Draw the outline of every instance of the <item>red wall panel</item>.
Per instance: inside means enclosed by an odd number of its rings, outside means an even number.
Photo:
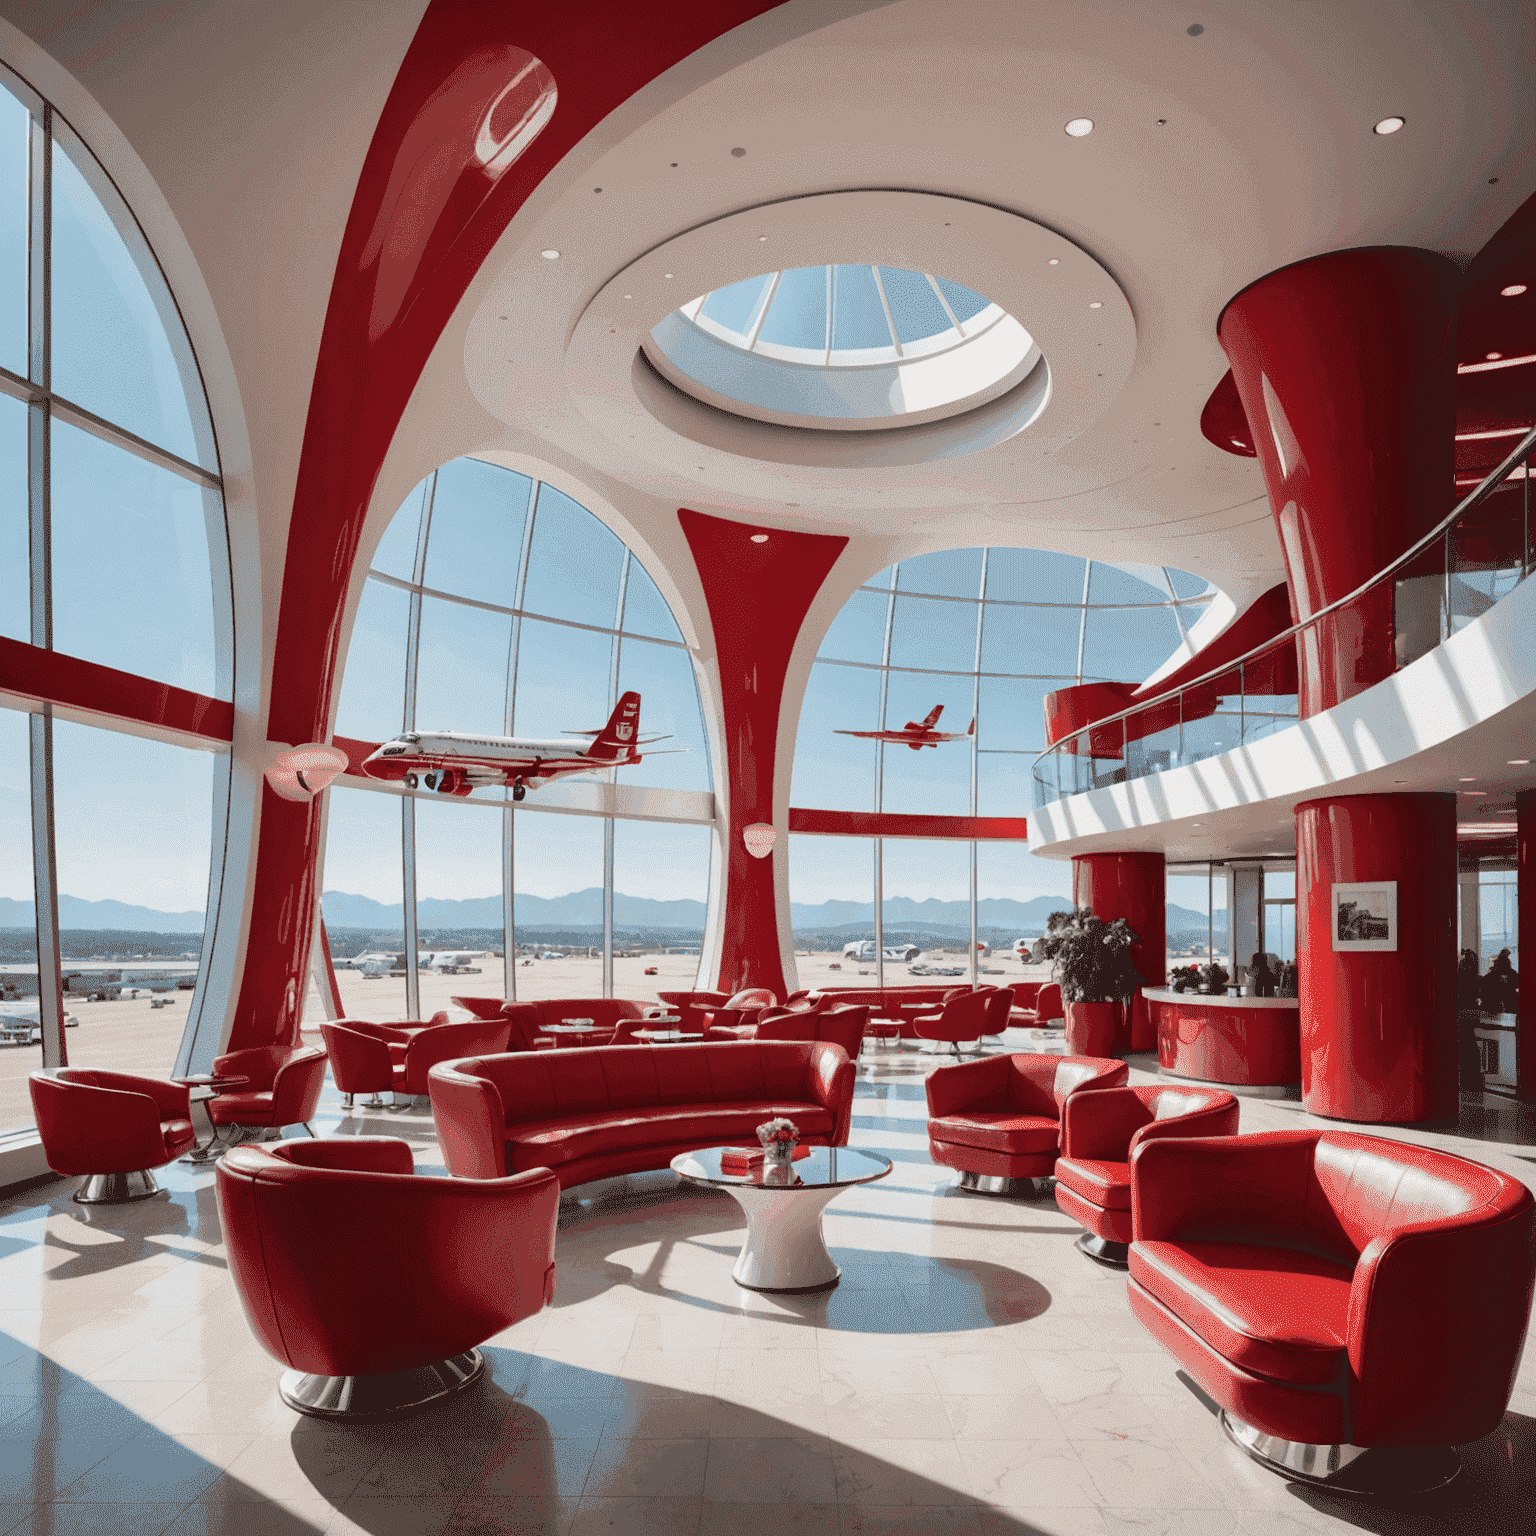
[[[1146,984],[1156,987],[1166,985],[1166,875],[1164,855],[1158,851],[1082,855],[1073,859],[1073,899],[1076,906],[1088,906],[1105,922],[1124,917],[1140,938],[1130,952]],[[1120,1047],[1136,1051],[1154,1050],[1157,1036],[1146,999],[1136,992],[1130,1012],[1129,1037]]]

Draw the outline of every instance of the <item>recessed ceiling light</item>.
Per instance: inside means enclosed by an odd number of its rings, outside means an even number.
[[[1405,126],[1405,119],[1401,116],[1394,115],[1382,119],[1375,124],[1373,130],[1376,135],[1386,136],[1395,133]]]
[[[1474,790],[1464,790],[1459,792],[1469,796],[1480,797],[1486,797],[1487,792]]]
[[[1084,137],[1092,132],[1094,125],[1093,120],[1086,118],[1080,118],[1069,121],[1065,126],[1065,132],[1070,136],[1078,138]]]
[[[1501,296],[1506,297],[1514,297],[1524,294],[1527,290],[1527,285],[1522,283],[1508,285],[1501,290]]]
[[[1059,265],[1060,263],[1059,258],[1051,258],[1047,261],[1049,265]]]
[[[1503,354],[1496,351],[1485,353],[1485,360],[1490,361],[1495,361],[1502,358]]]
[[[1094,301],[1089,304],[1089,309],[1099,309],[1103,307],[1101,301]]]
[[[1203,827],[1203,823],[1196,822],[1191,824],[1192,827]]]
[[[668,272],[664,274],[665,278],[670,280],[674,277],[674,273]]]
[[[763,533],[751,535],[749,541],[760,544],[768,542],[769,536]]]
[[[1476,776],[1460,776],[1457,782],[1466,783],[1472,783],[1476,782]]]
[[[633,295],[626,293],[623,297],[627,300],[631,300]]]
[[[1512,766],[1529,766],[1531,759],[1512,759],[1507,761],[1507,765]]]
[[[768,238],[765,234],[758,237],[760,243],[765,242]]]

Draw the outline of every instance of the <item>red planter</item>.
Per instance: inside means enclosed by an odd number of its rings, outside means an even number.
[[[1067,1002],[1064,1006],[1066,1019],[1065,1032],[1069,1052],[1074,1055],[1100,1057],[1108,1057],[1114,1054],[1116,1043],[1117,1005],[1110,1002]]]

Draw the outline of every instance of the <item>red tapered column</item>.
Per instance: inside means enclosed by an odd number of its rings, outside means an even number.
[[[1455,798],[1452,794],[1377,794],[1302,802],[1296,808],[1297,866],[1297,927],[1303,1103],[1309,1112],[1337,1119],[1370,1122],[1433,1121],[1454,1118],[1458,1111],[1455,968],[1457,885]],[[1336,948],[1334,884],[1395,885],[1397,920],[1396,950],[1352,950]],[[1374,937],[1358,929],[1345,940]]]
[[[782,999],[785,995],[774,878],[774,859],[788,856],[783,841],[770,858],[753,858],[743,845],[743,829],[754,823],[773,823],[776,753],[782,696],[789,660],[807,610],[847,542],[846,538],[775,530],[760,544],[764,529],[682,509],[678,514],[702,580],[714,634],[724,726],[728,811],[723,947],[716,987],[729,993],[750,987],[766,987]]]
[[[1253,434],[1287,566],[1292,610],[1297,621],[1353,592],[1449,513],[1454,492],[1455,316],[1462,276],[1453,262],[1429,251],[1405,247],[1374,247],[1331,253],[1281,269],[1252,284],[1229,302],[1217,326]],[[1362,691],[1392,673],[1396,664],[1394,593],[1392,584],[1305,632],[1299,639],[1301,715],[1312,715]],[[1412,652],[1437,623],[1438,609],[1400,616],[1414,625]],[[1402,590],[1401,604],[1435,605],[1433,582]]]
[[[1166,880],[1164,855],[1155,851],[1082,855],[1073,859],[1073,899],[1076,906],[1088,906],[1105,922],[1124,917],[1139,937],[1130,954],[1147,985],[1164,986],[1166,979]],[[1127,1048],[1133,1051],[1156,1050],[1156,1030],[1147,1002],[1138,991],[1132,1003]]]
[[[1517,1010],[1517,1091],[1523,1099],[1536,1099],[1536,974],[1526,975],[1536,956],[1536,790],[1525,790],[1517,795],[1517,923],[1516,944],[1520,946],[1517,966],[1520,976]],[[1530,950],[1524,950],[1522,941],[1529,936],[1533,942]]]

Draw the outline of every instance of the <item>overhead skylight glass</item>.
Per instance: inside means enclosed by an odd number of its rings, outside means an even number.
[[[935,275],[882,266],[841,264],[770,272],[712,291],[680,307],[653,329],[644,346],[648,358],[671,382],[705,402],[755,419],[835,430],[855,430],[924,423],[970,410],[1031,380],[1039,411],[1045,403],[1049,374],[1029,332],[1001,307],[963,285]]]

